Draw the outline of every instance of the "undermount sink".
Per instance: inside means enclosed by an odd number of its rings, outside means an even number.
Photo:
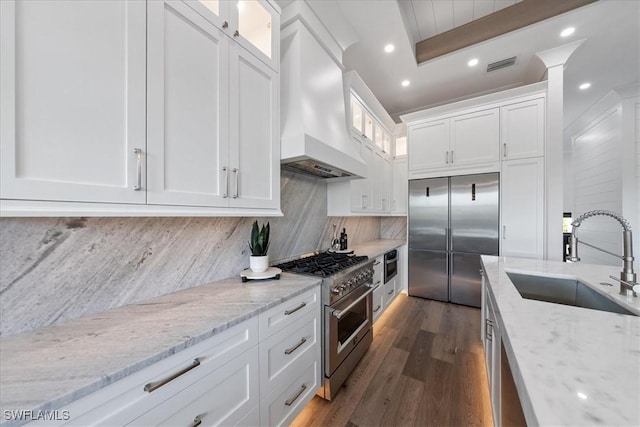
[[[505,272],[523,298],[553,303],[573,306],[610,312],[614,313],[638,316],[637,314],[626,309],[590,288],[590,287],[578,280],[574,279],[559,278],[524,274],[509,272]]]

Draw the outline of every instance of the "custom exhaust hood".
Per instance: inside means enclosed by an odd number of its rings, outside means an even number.
[[[366,165],[359,154],[347,128],[342,68],[339,63],[316,38],[303,19],[297,17],[283,26],[281,34],[281,162],[283,168],[332,180],[345,180],[366,176]]]

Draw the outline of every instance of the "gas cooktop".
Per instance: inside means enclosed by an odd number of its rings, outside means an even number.
[[[348,268],[362,263],[368,260],[368,256],[355,256],[351,254],[341,254],[335,253],[324,252],[314,255],[282,263],[274,266],[283,270],[296,273],[311,274],[323,277],[328,277]]]

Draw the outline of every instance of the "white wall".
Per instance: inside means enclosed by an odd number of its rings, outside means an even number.
[[[572,206],[573,218],[585,212],[596,209],[606,209],[620,214],[628,220],[635,234],[634,245],[636,249],[635,266],[638,270],[640,226],[640,105],[638,99],[638,85],[631,85],[621,90],[611,92],[565,130],[565,136],[571,140],[571,158],[569,162],[574,171],[567,168],[565,178],[572,181],[572,185],[565,185],[565,191],[573,194],[565,194],[565,210]],[[622,253],[622,234],[620,225],[613,219],[606,217],[594,217],[585,221],[578,230],[578,238],[618,254]],[[580,244],[579,251],[582,262],[621,266],[622,262],[614,257]]]

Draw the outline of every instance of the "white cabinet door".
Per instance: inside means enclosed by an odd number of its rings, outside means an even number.
[[[101,1],[97,2],[23,1],[1,0],[0,5],[0,155],[2,159],[0,197],[4,199],[18,199],[126,203],[144,203],[145,99],[146,2]],[[141,149],[139,156],[133,149]]]
[[[543,158],[533,158],[502,162],[501,185],[501,256],[508,256],[543,259],[544,191],[544,163]]]
[[[274,70],[278,71],[280,62],[279,43],[280,16],[272,6],[266,0],[242,0],[229,2],[224,0],[220,3],[229,3],[229,34],[242,46]]]
[[[499,162],[499,140],[500,136],[499,119],[499,108],[498,108],[456,116],[451,119],[451,134],[449,166],[456,167],[481,165],[481,164]]]
[[[382,184],[381,182],[382,189],[382,212],[387,214],[390,213],[392,196],[391,194],[392,190],[392,184],[393,177],[392,164],[391,160],[382,157]]]
[[[383,183],[384,165],[385,160],[382,157],[381,153],[376,151],[373,155],[373,170],[369,178],[371,182],[372,192],[372,197],[371,210],[377,212],[382,212],[383,208],[383,194],[382,187]]]
[[[350,212],[361,212],[365,209],[364,186],[367,179],[368,178],[354,179],[349,181],[350,191]],[[368,165],[370,159],[364,156],[371,156],[371,150],[364,152],[363,148],[365,144],[361,142],[358,138],[354,136],[354,140],[356,144],[358,153],[359,153],[367,165]],[[331,185],[329,186],[327,191],[332,191]],[[360,114],[363,112],[360,109]]]
[[[408,129],[408,152],[409,162],[408,167],[410,171],[418,171],[446,167],[449,162],[450,119],[444,119],[413,126]]]
[[[501,107],[501,127],[502,159],[507,160],[535,157],[539,157],[544,155],[544,134],[545,130],[544,117],[545,102],[543,98],[518,103]]]
[[[230,206],[245,208],[261,208],[278,209],[280,201],[280,146],[279,115],[279,81],[278,74],[240,46],[232,44],[230,48],[230,173],[229,183],[230,193]]]
[[[228,69],[229,40],[222,31],[185,3],[173,1],[157,1],[148,3],[148,101],[147,112],[148,158],[148,204],[157,204],[225,207],[229,204],[227,184],[228,176],[229,104]]]
[[[373,148],[367,143],[363,143],[362,148],[362,157],[364,161],[367,165],[367,178],[363,180],[362,185],[363,208],[364,212],[372,211],[372,203],[373,199],[372,195],[373,179],[373,175],[375,174],[374,163],[374,158],[375,156]]]
[[[397,159],[393,161],[393,187],[391,207],[391,213],[396,214],[407,214],[408,188],[408,179],[407,158]]]

